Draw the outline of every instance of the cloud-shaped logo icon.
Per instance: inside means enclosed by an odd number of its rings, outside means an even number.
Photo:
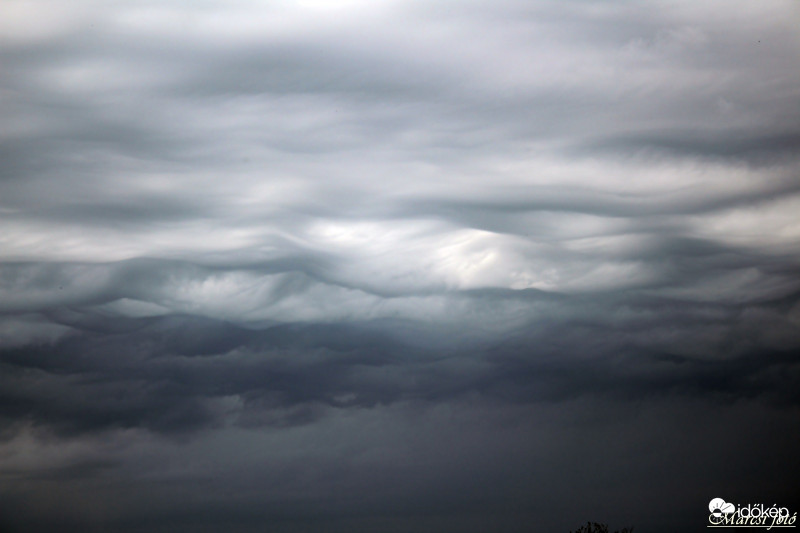
[[[720,498],[713,498],[709,503],[709,510],[713,515],[718,517],[724,514],[730,514],[735,512],[736,508],[734,504],[726,502]]]

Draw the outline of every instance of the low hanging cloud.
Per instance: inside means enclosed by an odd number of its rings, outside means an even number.
[[[0,7],[0,437],[0,527],[15,531],[136,531],[568,531],[591,519],[662,532],[699,527],[710,498],[794,504],[800,336],[800,158],[800,42],[795,28],[799,9],[789,1],[691,3],[471,2],[118,3],[9,0]]]

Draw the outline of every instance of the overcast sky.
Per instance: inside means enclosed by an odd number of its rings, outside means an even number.
[[[2,0],[0,4],[0,530],[14,532],[296,532],[565,533],[590,520],[647,532],[704,531],[710,498],[798,507],[800,398],[800,4],[792,0],[635,2],[539,1]]]

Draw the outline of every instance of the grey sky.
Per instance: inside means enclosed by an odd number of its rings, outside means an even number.
[[[705,509],[711,497],[790,504],[800,463],[796,457],[800,323],[800,9],[795,2],[301,1],[173,2],[6,0],[0,6],[0,528],[21,531],[183,531],[568,531],[591,519],[663,532],[705,527]],[[765,464],[728,470],[718,464]]]

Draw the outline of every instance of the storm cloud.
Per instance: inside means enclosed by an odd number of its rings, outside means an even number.
[[[196,531],[567,532],[590,520],[655,532],[698,531],[707,525],[710,498],[798,507],[800,366],[800,8],[790,1],[744,2],[416,1],[172,2],[5,0],[0,10],[0,528],[10,531]]]

